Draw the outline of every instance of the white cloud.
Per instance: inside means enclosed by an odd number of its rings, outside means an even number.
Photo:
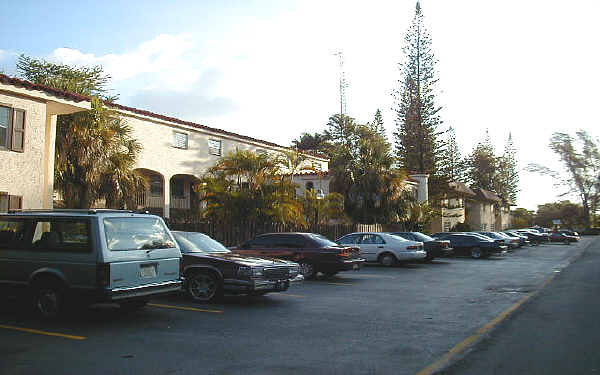
[[[68,64],[81,65],[102,65],[107,73],[112,77],[115,82],[131,79],[143,74],[151,73],[153,78],[146,88],[160,87],[166,84],[171,88],[184,89],[188,86],[188,82],[193,82],[200,76],[201,72],[190,59],[190,54],[198,45],[191,36],[187,34],[172,35],[162,34],[142,44],[132,51],[120,54],[108,54],[100,56],[69,48],[59,48],[53,51],[49,57],[53,60]]]

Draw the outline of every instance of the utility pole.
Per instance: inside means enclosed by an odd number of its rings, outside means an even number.
[[[332,54],[338,57],[339,67],[339,90],[340,112],[340,121],[342,121],[343,116],[347,111],[346,91],[348,84],[345,78],[345,74],[343,66],[344,66],[344,57],[342,51],[338,51]]]

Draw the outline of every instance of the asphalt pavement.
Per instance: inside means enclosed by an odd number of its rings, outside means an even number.
[[[461,360],[441,373],[449,375],[454,374],[527,374],[531,375],[538,374],[600,374],[600,245],[596,242],[585,251],[583,255],[562,272],[536,296],[521,307],[521,309],[500,325],[486,338]]]
[[[331,278],[303,282],[284,292],[258,297],[228,296],[222,302],[211,304],[196,304],[181,295],[156,299],[144,310],[131,314],[123,313],[113,306],[101,306],[74,312],[64,319],[50,323],[37,320],[10,300],[0,299],[0,374],[145,374],[415,374],[438,359],[523,297],[540,289],[548,279],[578,257],[595,238],[585,238],[577,245],[548,245],[521,249],[509,254],[488,259],[444,258],[428,264],[412,264],[395,267],[368,266],[357,272],[343,272]]]

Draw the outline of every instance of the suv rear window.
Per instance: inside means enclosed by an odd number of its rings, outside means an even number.
[[[0,222],[0,249],[17,249],[23,247],[26,233],[26,221],[22,220],[10,220],[2,219]]]
[[[158,218],[146,217],[120,217],[116,218],[104,218],[104,228],[108,249],[112,251],[133,250],[168,248],[174,248],[176,246],[164,224]]]

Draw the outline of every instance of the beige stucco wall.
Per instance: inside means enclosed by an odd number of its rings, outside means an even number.
[[[476,231],[485,230],[483,231],[497,230],[496,225],[495,211],[492,203],[488,202],[469,200],[466,201],[467,212],[466,217],[467,223],[471,226],[472,230]]]
[[[22,153],[0,149],[0,190],[10,194],[23,196],[23,208],[29,209],[34,208],[49,208],[51,194],[47,194],[45,187],[45,177],[46,170],[45,161],[48,157],[46,147],[46,102],[11,95],[7,93],[0,92],[0,105],[21,109],[25,110],[25,133],[24,152]],[[50,157],[54,158],[53,152]]]
[[[220,140],[222,145],[222,155],[239,150],[264,151],[273,154],[282,153],[286,149],[221,134],[161,120],[120,110],[121,116],[132,129],[132,135],[143,147],[135,167],[151,170],[160,173],[164,179],[165,216],[169,216],[171,196],[169,182],[172,176],[181,174],[201,177],[209,168],[215,164],[220,157],[209,153],[208,139]],[[188,149],[182,149],[174,147],[174,132],[186,133],[188,137]],[[317,158],[310,158],[309,163],[316,163],[319,168],[324,171],[328,171],[328,161]]]

